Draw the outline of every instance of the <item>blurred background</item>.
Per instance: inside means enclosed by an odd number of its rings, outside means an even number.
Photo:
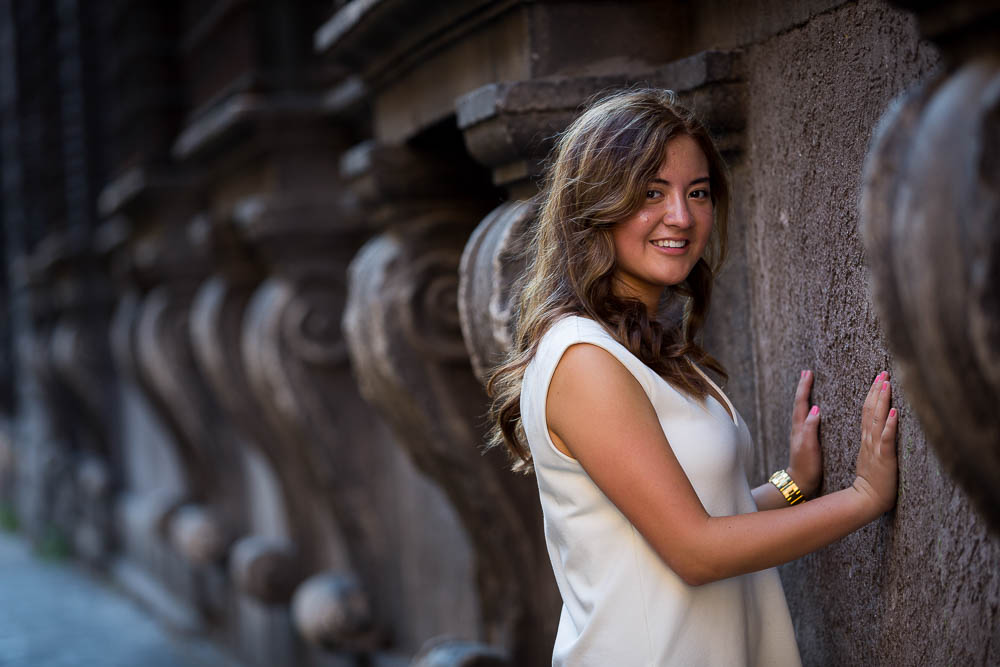
[[[997,223],[1000,140],[997,2],[796,1],[378,0],[0,0],[0,504],[0,522],[40,554],[71,558],[140,602],[159,624],[206,639],[249,665],[545,665],[549,661],[560,605],[546,554],[534,479],[510,473],[502,452],[481,452],[488,401],[481,382],[510,342],[511,296],[545,156],[555,136],[594,95],[627,85],[670,87],[707,122],[731,167],[734,188],[729,261],[718,282],[705,343],[730,371],[726,391],[756,436],[752,482],[785,465],[792,393],[801,368],[816,370],[813,400],[822,406],[825,492],[851,483],[861,399],[876,372],[889,368],[899,380],[901,486],[898,509],[853,536],[780,569],[805,664],[1000,664],[1000,232]]]

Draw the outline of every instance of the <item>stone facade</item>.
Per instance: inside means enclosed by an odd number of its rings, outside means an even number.
[[[533,479],[509,473],[502,453],[481,451],[488,400],[481,382],[510,342],[511,296],[540,174],[553,139],[590,97],[613,88],[638,84],[671,88],[705,119],[731,167],[734,193],[729,260],[717,287],[704,342],[730,372],[727,392],[755,434],[754,482],[785,463],[792,393],[800,367],[816,370],[815,400],[823,409],[824,491],[851,482],[862,391],[877,371],[890,366],[901,383],[900,492],[897,510],[839,542],[780,569],[805,664],[996,664],[1000,659],[1000,497],[1000,286],[997,214],[998,85],[997,2],[921,3],[835,0],[674,3],[567,0],[357,0],[329,2],[0,0],[0,217],[6,270],[0,281],[0,508],[39,544],[68,549],[109,574],[173,625],[217,637],[251,665],[541,665],[547,662],[559,612]]]

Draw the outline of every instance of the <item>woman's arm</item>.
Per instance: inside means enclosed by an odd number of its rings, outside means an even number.
[[[855,483],[847,489],[792,507],[725,517],[712,517],[706,512],[667,442],[649,399],[635,378],[608,352],[594,345],[578,344],[567,349],[551,380],[546,406],[549,429],[558,448],[576,458],[599,487],[641,533],[671,569],[693,586],[781,564],[823,547],[866,524],[893,506],[896,492],[895,413],[889,415],[890,388],[873,385],[863,411],[863,439]]]

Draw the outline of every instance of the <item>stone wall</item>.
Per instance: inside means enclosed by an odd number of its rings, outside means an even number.
[[[996,2],[898,8],[872,0],[671,3],[519,0],[158,3],[0,0],[0,140],[5,260],[0,335],[15,376],[0,388],[0,501],[39,543],[60,544],[107,572],[174,626],[215,635],[253,665],[543,665],[548,659],[559,610],[533,480],[510,473],[500,452],[483,453],[484,374],[508,346],[511,293],[542,163],[555,135],[598,92],[636,83],[672,88],[705,119],[733,170],[731,254],[715,295],[705,343],[731,371],[727,391],[755,435],[754,483],[785,463],[792,392],[801,367],[815,369],[827,492],[851,482],[862,393],[876,371],[890,367],[901,382],[900,489],[898,509],[846,539],[780,569],[805,664],[992,664],[1000,660],[997,495],[998,388],[995,203],[996,83]],[[957,208],[956,185],[923,166],[939,159],[956,174],[979,174]],[[939,304],[930,277],[909,283],[915,266],[951,286]],[[936,211],[958,233],[939,235],[923,211]],[[948,388],[949,409],[937,408],[928,377]],[[945,128],[969,126],[969,134],[944,142]]]
[[[742,188],[750,202],[747,219],[748,259],[757,392],[758,442],[764,445],[759,475],[782,464],[789,422],[788,406],[799,368],[815,369],[814,402],[821,406],[825,491],[849,485],[857,452],[859,403],[877,370],[887,368],[899,379],[900,368],[880,333],[878,311],[872,303],[858,229],[862,163],[880,117],[898,93],[930,77],[943,67],[933,46],[918,39],[915,19],[879,5],[861,3],[834,9],[795,29],[748,47],[751,96],[748,111],[748,160],[753,176]],[[920,426],[921,415],[908,404],[910,384],[897,385],[896,401],[903,411],[899,436],[900,485],[898,507],[893,513],[823,550],[780,569],[805,661],[812,664],[833,664],[847,656],[878,664],[947,664],[964,661],[989,664],[1000,658],[995,605],[1000,596],[1000,582],[996,575],[1000,544],[970,507],[967,495],[941,469]],[[870,255],[873,266],[889,259]]]

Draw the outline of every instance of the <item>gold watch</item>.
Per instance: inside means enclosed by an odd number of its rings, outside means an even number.
[[[774,484],[777,489],[781,492],[790,505],[798,504],[804,500],[803,494],[796,483],[792,479],[783,468],[773,473],[769,479],[770,483]]]

